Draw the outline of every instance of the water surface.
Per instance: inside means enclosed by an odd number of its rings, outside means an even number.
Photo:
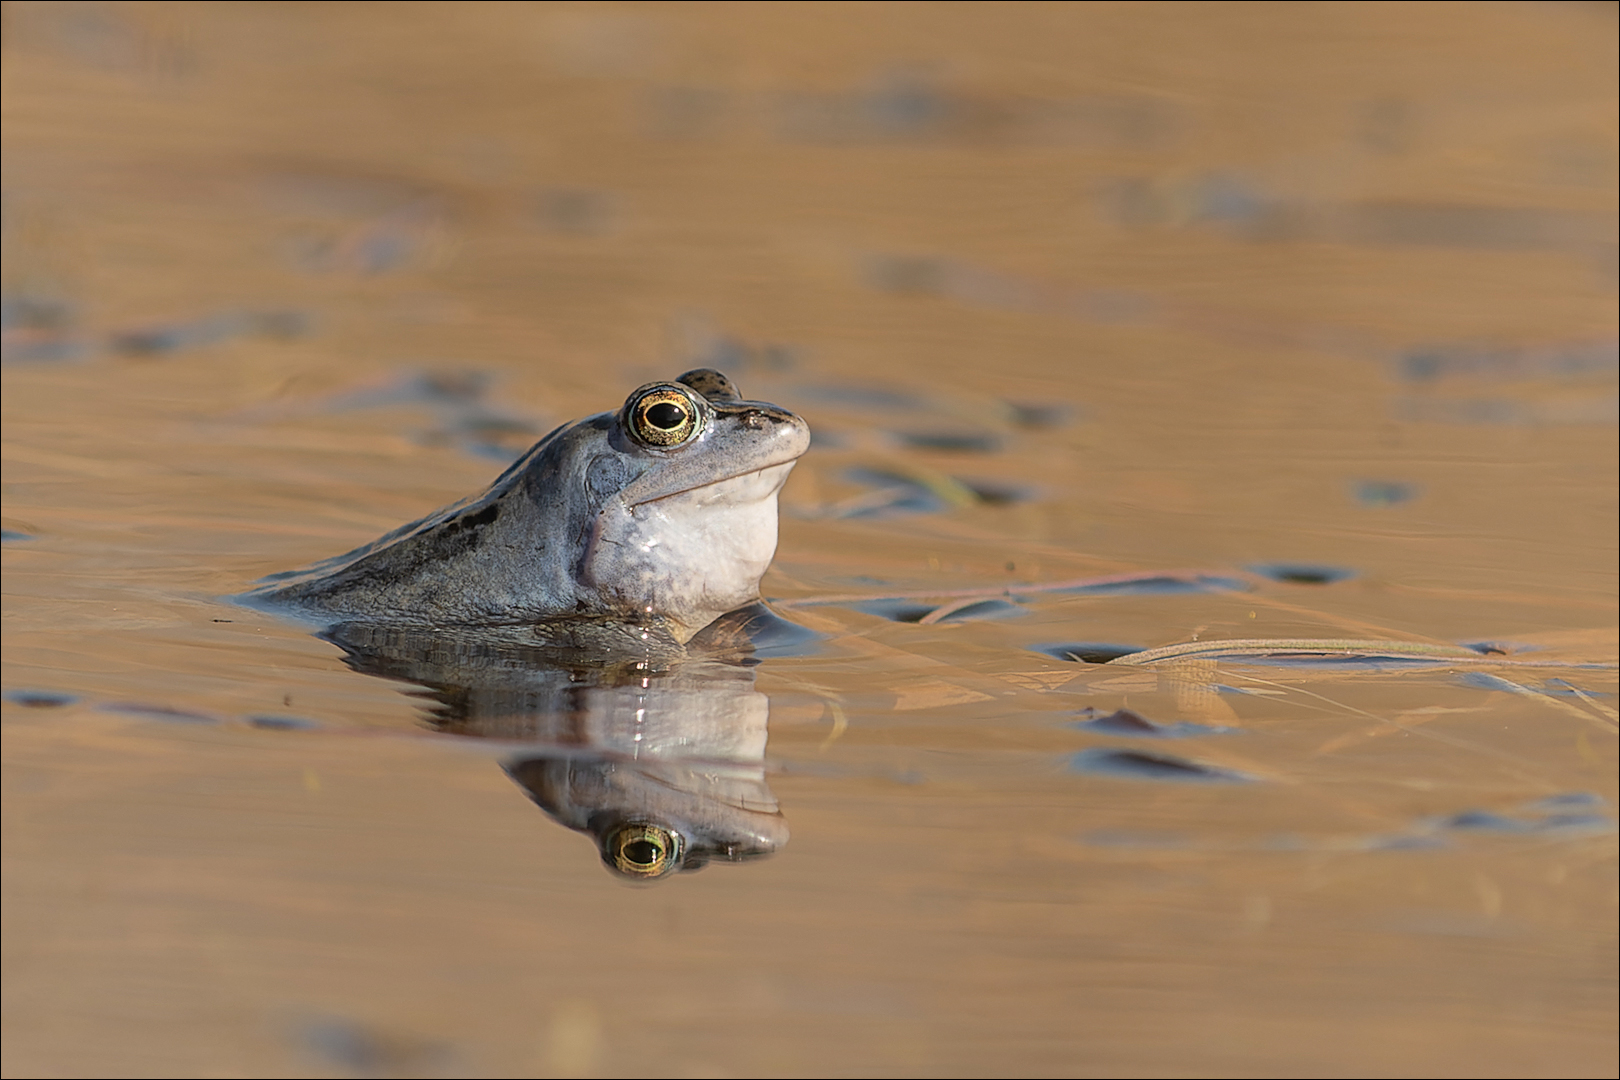
[[[4,17],[4,1063],[7,1075],[1603,1075],[1615,1055],[1616,545],[1615,19],[1612,5],[397,5],[8,4]],[[572,669],[489,643],[329,637],[228,600],[260,578],[342,552],[482,487],[542,432],[700,364],[809,419],[817,441],[784,490],[780,551],[763,589],[778,614],[813,632],[697,663]],[[599,847],[630,806],[680,824],[702,869],[626,886]],[[1276,639],[1411,643],[1351,649],[1163,646]],[[643,835],[606,854],[661,858]]]

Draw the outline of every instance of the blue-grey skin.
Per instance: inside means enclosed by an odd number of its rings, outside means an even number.
[[[624,408],[563,426],[545,437],[480,495],[436,513],[346,555],[266,586],[254,598],[289,605],[325,623],[380,621],[425,626],[509,626],[579,622],[649,628],[682,644],[719,616],[757,600],[759,580],[775,554],[778,492],[811,438],[804,420],[771,404],[743,401],[732,383],[720,372],[699,368],[671,383],[651,384],[632,393]],[[648,394],[673,391],[698,422],[693,434],[677,446],[650,445],[629,429],[631,407]]]

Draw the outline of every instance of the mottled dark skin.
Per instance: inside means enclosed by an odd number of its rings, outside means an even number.
[[[795,415],[770,404],[744,401],[724,374],[700,368],[672,383],[643,386],[616,413],[603,413],[560,428],[545,437],[480,495],[436,513],[336,559],[266,585],[253,599],[289,606],[326,623],[377,621],[424,626],[542,626],[611,624],[616,634],[631,626],[682,644],[720,615],[758,599],[758,582],[775,550],[776,494],[792,465],[809,445],[808,427]],[[657,445],[637,436],[631,409],[650,395],[666,397],[691,414],[693,432],[676,445]]]

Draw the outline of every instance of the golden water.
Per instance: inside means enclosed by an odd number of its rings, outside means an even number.
[[[1616,1032],[1616,24],[1613,4],[293,5],[7,3],[4,30],[4,1070],[7,1075],[1612,1075]],[[548,820],[500,768],[521,745],[435,731],[410,685],[357,673],[307,630],[229,602],[258,578],[340,552],[483,486],[537,434],[700,363],[808,419],[819,440],[784,490],[781,550],[763,588],[784,615],[825,635],[815,650],[764,658],[735,700],[769,699],[769,747],[754,787],[777,801],[792,837],[770,858],[630,888],[605,871],[587,839]],[[1225,654],[1108,666],[1055,659],[1035,646],[1285,638],[1500,644],[1442,663],[1266,663]],[[1050,583],[1149,571],[1227,579],[1216,591],[1051,592]],[[1234,730],[1156,741],[1076,726],[1125,706],[1157,722]],[[1243,782],[1174,783],[1130,753],[1167,756]],[[1285,563],[1352,571],[1343,581],[1276,581],[1253,568]],[[1005,600],[956,609],[968,589]]]

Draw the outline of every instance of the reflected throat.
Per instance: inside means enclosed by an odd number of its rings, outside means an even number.
[[[552,821],[590,837],[606,869],[626,882],[654,882],[716,863],[739,863],[770,856],[787,844],[789,832],[765,768],[770,702],[755,686],[755,668],[730,658],[681,656],[664,661],[560,660],[517,627],[503,637],[480,630],[412,629],[358,623],[343,625],[325,636],[345,650],[345,663],[362,673],[413,684],[413,697],[426,703],[426,723],[441,734],[501,742],[504,771]],[[744,636],[762,619],[758,612],[720,621]]]

